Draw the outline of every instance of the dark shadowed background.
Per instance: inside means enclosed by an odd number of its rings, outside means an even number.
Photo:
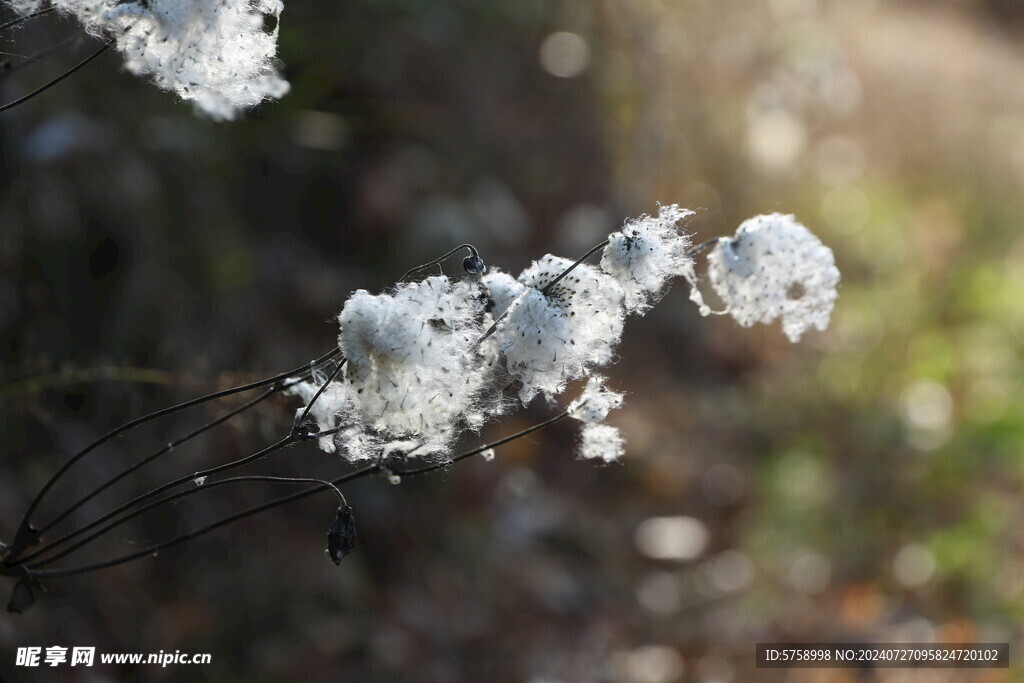
[[[80,577],[50,581],[41,602],[24,616],[0,615],[0,679],[495,682],[1008,681],[1018,677],[1024,573],[1023,402],[1024,11],[1013,0],[645,0],[491,0],[290,0],[281,19],[280,53],[293,92],[231,124],[212,123],[146,82],[122,72],[113,53],[0,119],[0,535],[8,541],[29,498],[70,454],[127,419],[193,396],[281,372],[321,355],[336,342],[335,315],[354,288],[381,289],[411,267],[468,240],[491,262],[515,273],[546,252],[575,257],[630,217],[676,202],[698,210],[688,226],[698,240],[730,232],[757,212],[793,212],[834,249],[844,279],[831,328],[791,346],[777,328],[742,329],[726,318],[702,319],[679,286],[646,318],[631,320],[610,380],[628,399],[612,418],[629,442],[623,463],[603,468],[574,459],[576,427],[564,423],[501,449],[493,463],[475,460],[394,486],[380,476],[344,488],[358,518],[359,548],[336,568],[323,553],[336,502],[327,494],[283,507],[145,560]],[[752,662],[757,641],[1011,642],[1011,671],[757,671]],[[80,512],[79,523],[164,480],[249,454],[287,433],[297,403],[281,396],[187,446]],[[3,102],[28,92],[96,48],[73,24],[48,15],[3,36]],[[121,554],[285,492],[268,483],[192,496],[167,514],[145,518],[66,560],[64,566]],[[117,440],[77,466],[42,509],[41,519],[170,439],[243,401],[236,397],[163,420]],[[209,666],[28,670],[14,666],[16,648],[93,645],[101,652],[210,652]],[[252,472],[337,477],[347,466],[309,445],[273,457]],[[498,437],[553,414],[539,402],[484,432]],[[61,47],[23,69],[18,57]]]

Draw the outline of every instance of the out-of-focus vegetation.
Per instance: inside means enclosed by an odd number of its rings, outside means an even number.
[[[210,651],[205,678],[443,681],[865,681],[844,670],[755,671],[754,643],[773,641],[1008,641],[1018,651],[1024,577],[1024,410],[1021,406],[1024,268],[1024,67],[1019,6],[1004,1],[674,0],[643,2],[380,2],[291,2],[282,16],[281,51],[293,92],[235,125],[213,124],[119,69],[109,55],[42,97],[1,116],[0,309],[2,336],[0,538],[7,538],[28,498],[65,456],[129,417],[199,392],[288,368],[329,348],[337,334],[329,319],[355,287],[382,288],[412,265],[468,240],[490,261],[514,272],[547,251],[576,256],[628,217],[674,201],[700,210],[690,224],[698,240],[730,232],[747,216],[776,210],[794,213],[834,248],[844,279],[831,330],[792,347],[777,329],[740,329],[724,318],[701,319],[680,287],[647,317],[631,322],[611,381],[630,395],[614,419],[630,442],[625,464],[601,469],[572,459],[574,429],[562,425],[500,450],[498,457],[392,487],[382,478],[345,489],[359,520],[360,547],[337,569],[320,551],[334,511],[327,497],[278,510],[151,560],[52,585],[42,604],[23,618],[0,618],[0,673],[12,664],[16,645],[93,644],[106,651]],[[137,488],[251,452],[287,429],[294,404],[282,399],[216,436],[178,452]],[[92,550],[97,558],[183,530],[275,493],[257,486],[199,497]],[[71,497],[210,414],[199,410],[107,448],[66,487]],[[1,81],[5,101],[54,75],[88,45],[74,45]],[[265,464],[266,472],[329,476],[343,466],[311,448]],[[77,29],[50,18],[14,33],[8,50],[20,54],[57,42]],[[989,673],[878,671],[866,680],[1015,680],[1020,668]],[[503,435],[551,413],[536,406],[486,433]]]

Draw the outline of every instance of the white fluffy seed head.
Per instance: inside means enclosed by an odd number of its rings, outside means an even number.
[[[485,421],[476,403],[487,377],[482,356],[476,350],[476,341],[482,336],[486,296],[478,283],[469,280],[454,282],[440,275],[418,282],[398,284],[390,294],[372,295],[362,289],[350,297],[339,316],[340,327],[339,346],[348,362],[339,389],[352,408],[349,420],[364,431],[380,436],[381,447],[389,442],[417,439],[422,454],[444,452],[459,425],[475,430]],[[361,441],[354,443],[357,451],[365,452],[368,445]]]
[[[507,310],[512,303],[526,290],[526,286],[511,275],[493,267],[480,280],[487,291],[490,299],[493,303],[491,312],[495,319]]]
[[[836,267],[833,252],[792,216],[778,213],[754,217],[741,224],[733,238],[722,238],[708,256],[709,266],[708,272],[713,288],[726,304],[727,311],[740,325],[750,326],[758,322],[769,323],[781,317],[783,330],[791,342],[797,342],[807,328],[826,329],[836,300],[840,273]]]
[[[661,296],[673,275],[695,282],[688,238],[678,232],[677,223],[690,212],[673,206],[661,208],[658,217],[641,217],[611,236],[599,269],[547,254],[515,278],[496,270],[479,277],[456,282],[441,275],[398,285],[385,294],[374,295],[361,290],[351,296],[341,312],[339,346],[348,363],[309,414],[325,431],[342,425],[333,439],[321,438],[321,446],[351,460],[450,455],[453,439],[465,430],[475,430],[512,406],[512,387],[519,388],[518,402],[527,403],[540,392],[550,399],[562,392],[569,381],[590,377],[580,397],[568,406],[569,415],[583,423],[579,456],[608,463],[622,457],[625,445],[617,429],[600,422],[622,403],[622,395],[609,390],[594,369],[611,361],[622,331],[626,311],[642,314]],[[791,217],[774,214],[745,221],[733,238],[720,240],[709,255],[709,277],[732,315],[743,325],[782,319],[784,332],[795,341],[810,325],[824,330],[835,300],[839,274],[831,251]],[[324,379],[322,375],[292,390],[308,403]],[[701,304],[698,290],[694,287],[690,297]]]
[[[625,453],[625,443],[620,434],[618,429],[610,425],[594,423],[586,423],[582,430],[579,456],[584,459],[599,460],[609,463],[619,460]]]
[[[592,367],[608,363],[621,336],[624,320],[622,287],[611,277],[589,266],[580,265],[545,293],[541,292],[574,262],[548,254],[525,269],[518,279],[525,288],[509,307],[507,316],[499,323],[496,335],[510,374],[522,383],[520,398],[525,405],[539,392],[553,398],[564,389],[566,382],[586,376]]]
[[[274,64],[277,47],[277,23],[284,5],[281,0],[54,0],[49,4],[62,13],[74,16],[88,32],[112,41],[124,59],[126,68],[135,75],[151,76],[158,86],[194,103],[198,110],[215,119],[233,119],[243,109],[253,106],[268,98],[279,98],[288,92],[289,84],[281,78]],[[33,0],[6,0],[10,6],[22,14],[38,10],[43,3]],[[274,28],[268,32],[263,26],[266,19],[273,21]]]
[[[594,374],[589,379],[581,395],[569,405],[568,410],[572,417],[587,423],[597,423],[603,421],[611,410],[621,407],[623,403],[623,395],[609,389],[605,384],[606,380],[603,376]]]
[[[686,253],[690,246],[689,236],[681,232],[678,226],[681,221],[694,213],[675,204],[661,207],[657,216],[644,215],[626,222],[623,228],[609,236],[609,242],[602,255],[601,268],[623,286],[626,310],[630,313],[643,315],[662,297],[672,279],[681,276],[690,281],[694,280],[694,260]]]

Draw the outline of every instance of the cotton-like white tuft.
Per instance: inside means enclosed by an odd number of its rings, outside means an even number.
[[[474,406],[486,378],[476,344],[483,332],[485,296],[478,283],[471,281],[454,282],[443,276],[434,276],[419,282],[398,284],[390,294],[372,295],[361,289],[350,297],[339,316],[340,327],[339,348],[348,360],[340,390],[353,408],[349,419],[388,442],[409,438],[420,439],[423,453],[444,451],[460,420],[473,429],[484,421]],[[360,441],[352,452],[365,452],[368,446]]]
[[[92,34],[111,41],[124,59],[126,68],[135,75],[150,76],[158,86],[194,103],[199,110],[216,120],[232,119],[242,110],[269,98],[279,98],[288,92],[289,84],[279,74],[274,64],[277,49],[278,21],[283,8],[282,0],[53,0],[49,4],[62,13],[72,15]],[[43,3],[34,0],[7,0],[8,5],[21,14],[39,10]],[[263,25],[268,18],[275,27],[268,31]]]
[[[627,221],[622,229],[611,234],[601,260],[601,268],[619,282],[624,289],[626,309],[629,313],[643,315],[661,298],[673,278],[681,276],[692,282],[694,278],[694,260],[687,252],[690,245],[689,237],[678,229],[678,223],[694,213],[674,204],[660,207],[657,217],[646,215]]]
[[[605,419],[611,410],[621,407],[623,402],[623,395],[608,389],[605,383],[607,379],[594,373],[588,380],[587,384],[579,398],[572,402],[567,409],[573,418],[589,423],[598,423]]]
[[[505,319],[499,323],[496,335],[510,374],[522,383],[520,398],[525,405],[539,392],[552,398],[564,389],[566,382],[586,376],[592,367],[608,363],[621,336],[624,322],[623,288],[611,277],[589,266],[580,265],[545,293],[540,292],[574,262],[567,259],[548,255],[533,263],[518,279],[526,288],[509,307]]]
[[[368,433],[363,426],[358,424],[347,428],[334,435],[334,444],[331,450],[323,449],[329,452],[338,451],[342,457],[351,462],[355,462],[371,460],[378,460],[382,454],[382,443],[380,438],[372,433]]]
[[[488,273],[481,278],[481,282],[487,291],[489,298],[493,302],[492,315],[496,318],[506,311],[513,302],[526,290],[526,286],[511,275],[492,267]]]
[[[620,434],[618,429],[610,425],[593,423],[586,423],[582,430],[581,441],[579,453],[580,457],[586,459],[601,460],[607,463],[618,461],[625,453],[625,443]]]
[[[713,287],[726,304],[727,311],[740,325],[750,326],[758,322],[769,323],[781,317],[783,330],[791,342],[797,342],[807,328],[826,329],[836,300],[840,273],[836,267],[833,252],[792,216],[778,213],[754,217],[741,224],[734,237],[721,239],[708,256],[709,266],[708,272]]]
[[[660,208],[658,217],[642,216],[611,235],[599,268],[547,254],[515,278],[496,269],[455,282],[442,275],[397,285],[382,295],[358,290],[346,302],[338,318],[341,328],[338,345],[347,363],[309,413],[324,431],[337,429],[336,433],[320,439],[322,448],[352,461],[386,461],[394,458],[449,457],[455,438],[465,431],[476,431],[516,403],[527,403],[540,393],[551,401],[570,381],[589,378],[581,395],[567,406],[568,415],[583,422],[579,457],[611,463],[624,455],[624,443],[617,429],[601,423],[612,409],[622,406],[622,395],[609,389],[595,369],[612,361],[627,312],[643,314],[663,295],[672,277],[683,277],[691,283],[691,298],[707,313],[697,289],[689,240],[677,224],[691,213],[675,205]],[[826,328],[835,301],[839,275],[832,252],[792,217],[775,214],[744,221],[733,237],[718,240],[709,256],[709,278],[731,314],[744,326],[781,318],[784,331],[795,342],[808,327]],[[292,388],[308,405],[323,377]],[[493,459],[493,450],[480,453],[485,460]]]

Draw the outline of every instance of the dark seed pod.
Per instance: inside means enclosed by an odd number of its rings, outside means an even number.
[[[463,267],[467,274],[472,275],[483,275],[486,271],[486,266],[483,261],[479,256],[467,256],[463,261]]]
[[[355,545],[356,539],[356,532],[353,511],[350,506],[339,507],[335,519],[328,532],[328,552],[331,559],[336,565],[340,565],[342,559],[351,552]]]

